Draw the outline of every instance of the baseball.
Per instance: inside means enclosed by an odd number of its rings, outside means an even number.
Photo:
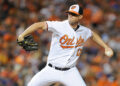
[[[109,51],[108,51],[104,53],[108,56],[111,56],[112,53]]]

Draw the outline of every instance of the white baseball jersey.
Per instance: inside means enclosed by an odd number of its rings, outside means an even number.
[[[66,20],[61,22],[57,21],[47,21],[48,27],[48,31],[49,31],[53,32],[52,36],[52,40],[50,50],[48,57],[48,63],[50,63],[55,66],[64,68],[65,67],[71,67],[76,65],[76,62],[79,57],[81,53],[81,51],[83,47],[84,43],[88,38],[92,36],[92,33],[90,29],[81,25],[79,25],[79,28],[75,31],[70,25],[68,21],[69,20]]]
[[[65,85],[66,86],[86,86],[85,82],[84,81],[79,73],[78,69],[75,66],[76,62],[79,57],[85,41],[90,37],[91,37],[92,33],[91,30],[81,25],[80,26],[76,31],[71,27],[68,21],[69,20],[66,20],[61,22],[55,21],[53,22],[47,21],[48,26],[48,30],[53,32],[52,39],[52,41],[50,51],[48,58],[48,61],[46,67],[44,68],[34,76],[28,84],[28,86],[48,86],[55,82],[59,82]],[[58,70],[53,67],[48,66],[48,63],[50,63],[54,66],[62,68],[68,67],[72,67],[70,69],[65,71]]]

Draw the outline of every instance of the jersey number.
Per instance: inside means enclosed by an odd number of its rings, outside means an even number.
[[[77,56],[80,56],[82,49],[79,48],[77,51]]]

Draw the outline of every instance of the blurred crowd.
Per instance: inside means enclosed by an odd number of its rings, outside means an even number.
[[[19,34],[23,32],[27,27],[36,22],[38,22],[48,20],[57,20],[61,21],[65,19],[67,19],[67,15],[65,12],[71,4],[73,4],[76,2],[73,0],[0,0],[0,86],[27,86],[27,84],[32,77],[46,65],[47,57],[49,53],[50,44],[51,40],[51,33],[40,29],[32,34],[33,35],[35,40],[39,43],[39,50],[37,51],[27,52],[17,45],[16,40]],[[110,58],[105,56],[104,53],[104,49],[92,41],[88,40],[78,61],[77,66],[87,85],[88,86],[120,86],[120,0],[76,0],[77,3],[84,8],[84,18],[79,23],[83,25],[90,28],[98,33],[102,38],[114,51],[114,56]],[[63,86],[58,83],[56,84],[50,86]]]

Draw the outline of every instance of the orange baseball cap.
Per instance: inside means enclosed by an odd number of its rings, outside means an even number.
[[[83,8],[78,5],[79,4],[73,4],[75,5],[71,5],[69,9],[66,13],[72,13],[78,15],[82,15],[83,13]]]

